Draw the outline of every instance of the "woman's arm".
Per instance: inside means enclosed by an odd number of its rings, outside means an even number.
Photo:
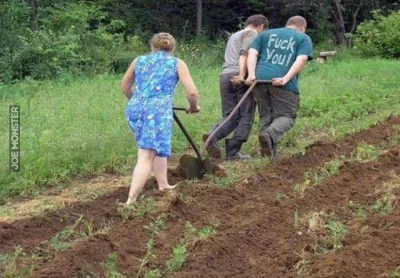
[[[199,95],[195,85],[188,68],[184,61],[183,61],[179,59],[178,64],[178,73],[180,80],[181,81],[186,92],[187,98],[189,102],[190,106],[189,108],[189,112],[197,112],[201,109],[198,105],[198,101]]]
[[[133,95],[132,85],[134,84],[135,78],[135,69],[137,58],[131,63],[131,64],[125,74],[121,82],[121,88],[127,98],[130,99]]]

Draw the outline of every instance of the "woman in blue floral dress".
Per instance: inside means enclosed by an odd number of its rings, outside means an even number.
[[[152,54],[140,56],[134,60],[125,74],[121,84],[122,89],[126,96],[130,99],[126,111],[127,121],[136,137],[137,144],[139,148],[136,167],[133,172],[131,187],[126,204],[134,203],[143,187],[151,171],[154,173],[160,190],[172,189],[176,186],[169,185],[167,178],[167,160],[171,155],[171,144],[173,117],[172,108],[175,88],[180,79],[185,89],[189,103],[188,112],[199,112],[198,93],[187,66],[183,61],[172,56],[176,43],[174,38],[169,33],[157,33],[151,40]],[[131,89],[134,84],[134,90]]]

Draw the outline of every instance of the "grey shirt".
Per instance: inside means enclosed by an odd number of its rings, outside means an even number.
[[[225,57],[223,65],[223,69],[222,74],[231,73],[239,73],[240,69],[239,64],[239,60],[241,55],[246,55],[249,49],[251,44],[258,35],[257,31],[253,30],[248,30],[244,29],[244,30],[239,31],[230,36],[225,51]]]

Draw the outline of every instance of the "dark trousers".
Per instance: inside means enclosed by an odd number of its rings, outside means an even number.
[[[260,120],[259,121],[259,134],[262,135],[268,133],[272,138],[274,143],[278,143],[285,132],[286,132],[294,125],[299,107],[299,95],[287,90],[267,84],[257,84],[252,93],[256,101],[258,106]]]
[[[215,137],[216,141],[218,141],[226,137],[234,131],[234,134],[232,138],[245,142],[248,138],[251,132],[254,119],[255,109],[255,102],[252,96],[250,94],[229,122],[226,123],[217,133]],[[237,104],[241,99],[248,88],[247,86],[243,85],[234,86],[230,81],[234,76],[238,75],[238,73],[229,73],[220,75],[220,89],[223,118],[214,126],[210,133],[229,115]]]

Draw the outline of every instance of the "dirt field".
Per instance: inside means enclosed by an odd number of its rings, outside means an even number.
[[[150,211],[142,217],[135,216],[130,211],[126,212],[118,208],[117,202],[126,199],[127,187],[120,187],[91,201],[69,202],[61,209],[44,213],[38,216],[0,224],[0,253],[16,254],[16,246],[24,247],[8,269],[8,273],[25,267],[33,269],[31,277],[110,277],[110,254],[118,254],[114,271],[129,277],[143,277],[147,271],[158,269],[163,277],[382,277],[400,277],[400,210],[398,202],[400,198],[400,118],[393,117],[384,123],[334,142],[318,142],[309,147],[303,155],[281,159],[254,173],[250,173],[230,188],[218,188],[211,181],[194,183],[185,182],[173,193],[161,194],[147,186],[145,196],[155,201]],[[175,272],[168,270],[166,263],[173,255],[173,248],[180,244],[186,247],[187,255],[181,268]],[[204,227],[211,227],[216,233],[206,237],[187,237],[188,221],[197,231]],[[148,227],[162,214],[165,224],[162,230],[152,233]],[[142,263],[147,253],[146,244],[152,235],[155,239],[150,256]],[[175,181],[181,179],[176,174]]]

